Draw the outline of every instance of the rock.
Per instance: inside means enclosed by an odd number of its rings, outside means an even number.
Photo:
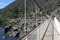
[[[18,29],[13,30],[16,31],[18,31]]]
[[[4,39],[6,39],[6,36],[3,36],[5,37],[1,37]]]
[[[5,28],[5,33],[7,33],[12,27],[13,26],[9,26]]]
[[[13,30],[18,29],[18,27],[14,27],[16,26],[12,27]]]
[[[5,31],[3,32],[7,33],[9,30],[9,28],[5,28]]]
[[[19,37],[20,32],[19,34],[18,32],[15,36],[15,37]]]

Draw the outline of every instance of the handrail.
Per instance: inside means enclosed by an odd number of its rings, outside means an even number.
[[[44,34],[43,35],[43,36],[41,40],[43,40],[47,31],[49,27],[49,25],[51,21],[51,19],[48,25]]]
[[[60,35],[54,26],[53,26],[58,35]],[[52,25],[53,25],[53,24],[52,23]]]
[[[18,40],[21,40],[22,39],[30,33],[35,29],[37,28],[38,27],[34,28],[30,31],[26,33],[28,34],[26,34]],[[40,22],[40,21],[39,20],[39,22]],[[37,21],[37,23],[38,23],[38,22]]]
[[[57,28],[54,28],[58,35],[60,35],[56,29]]]
[[[26,34],[22,37],[17,40],[21,40],[25,37],[30,33],[36,29],[38,27],[35,28]]]
[[[53,36],[52,40],[54,40],[54,29],[56,31],[59,36],[60,36],[60,35],[54,26],[55,25],[51,23],[53,27],[53,28],[52,32],[53,30],[52,38]]]
[[[57,30],[54,26],[53,24],[52,24],[54,28],[58,35],[60,35]]]
[[[35,29],[35,27],[33,30],[29,31],[29,32],[19,39],[17,40],[21,40],[30,33]]]

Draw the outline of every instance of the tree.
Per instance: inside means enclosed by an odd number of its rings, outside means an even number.
[[[18,7],[14,6],[16,7],[14,7],[10,9],[9,9],[11,13],[13,19],[14,18],[18,18],[18,14],[19,10]]]
[[[7,21],[7,18],[5,17],[0,17],[0,26],[5,26],[9,23],[5,22]]]

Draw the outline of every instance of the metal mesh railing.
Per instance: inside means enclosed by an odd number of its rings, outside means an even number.
[[[38,25],[40,26],[36,28],[24,37],[21,39],[19,40],[60,40],[60,36],[57,31],[55,27],[54,26],[54,20],[50,19],[47,20],[43,23],[40,25]]]
[[[36,28],[27,35],[21,39],[19,40],[41,40],[42,39],[43,40],[45,34],[47,30],[51,20],[49,18],[48,20],[43,23],[44,24],[38,25],[40,26]]]

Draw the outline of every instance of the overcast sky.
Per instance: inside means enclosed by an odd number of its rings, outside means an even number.
[[[15,1],[16,0],[0,0],[0,9],[4,8],[5,7],[11,3]]]

